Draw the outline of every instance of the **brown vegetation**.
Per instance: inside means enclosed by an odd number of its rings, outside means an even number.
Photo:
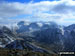
[[[3,48],[0,48],[0,56],[59,56],[55,54],[49,54],[38,52],[29,51],[25,50],[13,49],[11,50]]]

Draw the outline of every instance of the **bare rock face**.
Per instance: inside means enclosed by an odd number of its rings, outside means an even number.
[[[0,47],[6,47],[4,46],[10,43],[15,40],[15,35],[12,33],[10,29],[4,26],[1,28],[0,29]]]

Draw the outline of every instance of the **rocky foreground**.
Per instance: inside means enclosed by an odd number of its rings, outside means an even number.
[[[25,49],[24,50],[16,49],[10,49],[0,48],[0,56],[60,56],[56,54],[50,54],[39,52],[30,51]]]

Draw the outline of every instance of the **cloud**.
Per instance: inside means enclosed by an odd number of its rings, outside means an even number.
[[[13,2],[12,3],[10,2],[4,2],[0,3],[0,25],[2,22],[5,23],[3,22],[8,23],[12,23],[17,22],[21,20],[28,20],[26,19],[33,21],[41,21],[39,20],[44,21],[55,21],[56,22],[61,21],[59,23],[65,24],[64,23],[64,22],[68,22],[64,20],[66,19],[70,20],[68,19],[74,19],[75,17],[75,1],[69,0],[61,0],[59,1],[44,1],[33,3],[32,2],[28,3]],[[24,18],[23,19],[19,19],[15,17],[17,16],[18,17],[21,15],[30,15],[28,16],[24,16]],[[10,19],[13,17],[14,17],[16,18],[14,19]],[[71,20],[70,23],[72,22]]]
[[[65,3],[61,3],[53,7],[55,8],[51,9],[53,10],[53,12],[65,14],[65,13],[68,14],[66,13],[71,13],[75,12],[75,5],[73,5],[70,3],[63,2]]]
[[[32,12],[27,10],[31,7],[27,7],[27,6],[28,5],[16,2],[12,3],[4,3],[6,2],[0,4],[0,15],[3,17],[11,17],[21,14],[28,14]]]

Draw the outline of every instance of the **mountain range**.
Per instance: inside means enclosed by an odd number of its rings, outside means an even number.
[[[0,28],[0,47],[14,49],[25,49],[25,48],[33,51],[46,52],[52,52],[56,53],[60,51],[75,51],[75,24],[74,24],[67,26],[63,26],[59,25],[54,22],[27,22],[21,21],[17,23],[17,26],[15,26],[9,29],[9,28],[5,26],[1,27]]]

